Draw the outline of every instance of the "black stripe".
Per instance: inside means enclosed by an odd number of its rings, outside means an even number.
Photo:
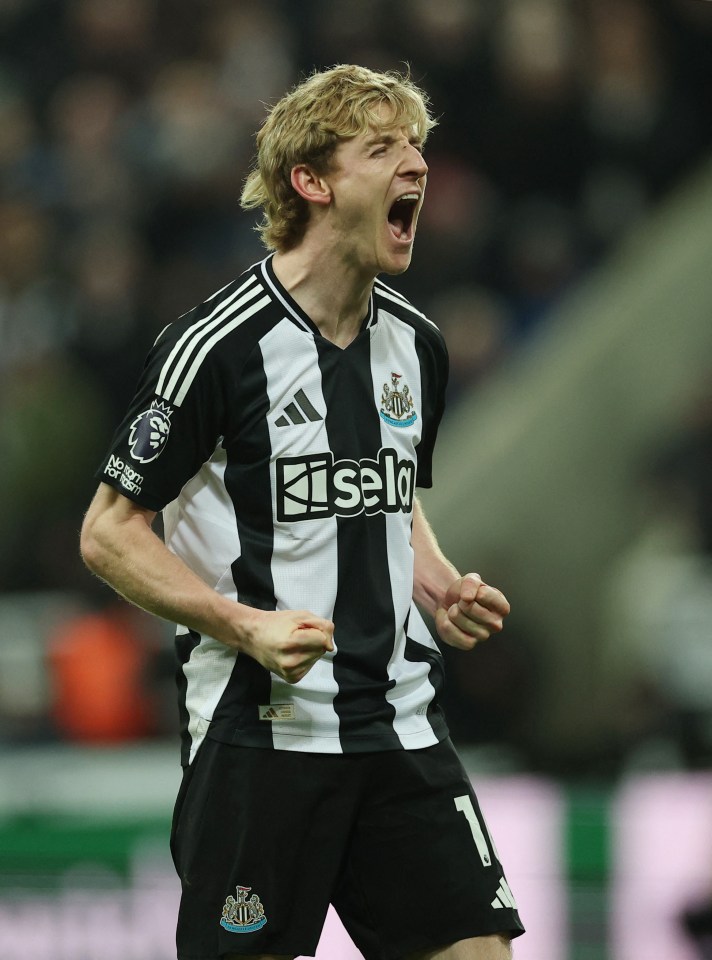
[[[240,391],[236,404],[241,411],[240,427],[235,435],[224,438],[228,459],[225,474],[225,484],[234,504],[241,551],[241,555],[232,565],[232,574],[238,593],[238,601],[262,610],[275,610],[276,604],[271,567],[273,548],[273,533],[270,471],[269,398],[261,350],[255,349],[243,369],[240,379]],[[271,678],[269,672],[247,655],[239,655],[228,684],[216,710],[209,734],[216,739],[255,746],[273,746],[271,724],[258,719],[258,705],[271,702]]]
[[[395,710],[385,696],[395,683],[389,679],[387,669],[394,648],[395,620],[388,563],[385,515],[361,515],[337,518],[338,586],[333,618],[336,626],[335,639],[338,651],[334,659],[334,676],[340,690],[334,700],[334,708],[340,720],[340,738],[343,752],[356,752],[366,749],[400,749],[402,745],[393,727]],[[325,426],[335,460],[376,458],[381,445],[380,421],[374,404],[370,365],[370,336],[362,335],[343,352],[325,340],[317,340],[323,389],[327,412]]]
[[[302,424],[306,422],[306,420],[294,402],[290,402],[285,408],[285,412],[291,419],[294,424]]]
[[[314,407],[302,388],[295,394],[295,400],[300,406],[311,422],[316,422],[321,421],[323,418]]]

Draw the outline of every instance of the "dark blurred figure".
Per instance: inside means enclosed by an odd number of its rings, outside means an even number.
[[[505,301],[484,287],[463,285],[454,287],[431,300],[429,307],[429,315],[442,331],[448,344],[450,359],[450,374],[447,397],[448,407],[454,405],[472,388],[480,385],[498,368],[500,363],[509,350],[514,333],[511,317]]]
[[[528,636],[523,636],[508,627],[496,644],[482,643],[478,647],[476,662],[459,651],[443,647],[448,679],[445,692],[445,702],[452,736],[457,745],[484,748],[495,747],[493,754],[499,764],[510,764],[513,769],[530,768],[536,765],[539,751],[531,736],[535,718],[533,714],[539,695],[538,658]]]
[[[712,960],[712,900],[688,907],[684,910],[680,918],[681,926],[694,945],[697,954],[700,960]]]

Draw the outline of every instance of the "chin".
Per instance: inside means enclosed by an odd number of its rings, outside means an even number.
[[[412,250],[408,250],[399,256],[386,258],[386,262],[382,264],[380,272],[392,276],[396,276],[406,272],[410,265],[412,257]]]

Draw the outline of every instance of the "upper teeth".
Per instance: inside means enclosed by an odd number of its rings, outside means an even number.
[[[418,193],[408,193],[398,198],[398,202],[409,200],[418,201],[419,197]]]

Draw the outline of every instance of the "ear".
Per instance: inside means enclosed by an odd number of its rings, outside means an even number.
[[[324,206],[330,204],[332,197],[331,189],[325,180],[306,164],[299,164],[291,169],[291,183],[296,192],[308,202]]]

